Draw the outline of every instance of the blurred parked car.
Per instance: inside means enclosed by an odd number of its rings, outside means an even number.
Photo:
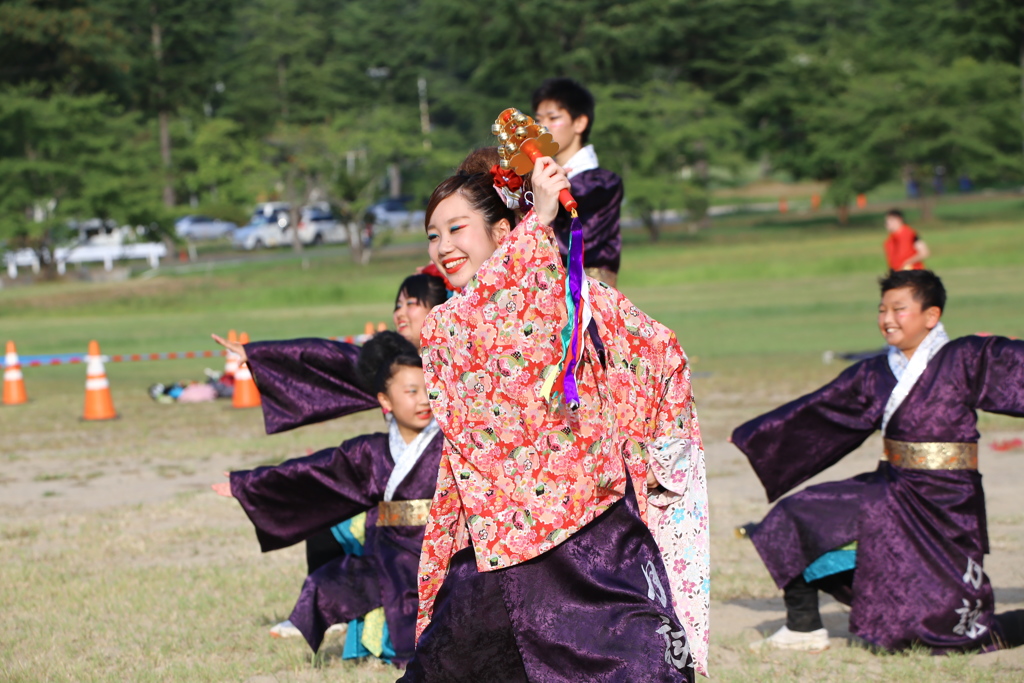
[[[84,221],[73,220],[68,222],[69,235],[72,239],[67,242],[67,246],[88,244],[98,246],[118,245],[136,240],[139,235],[136,229],[129,226],[119,226],[117,222],[111,219],[92,218]]]
[[[179,237],[191,240],[220,239],[233,233],[237,228],[236,223],[218,220],[207,216],[195,215],[188,215],[175,222],[175,231]]]
[[[292,241],[292,232],[289,215],[290,205],[283,202],[270,202],[257,205],[248,225],[236,230],[232,237],[232,242],[235,247],[249,250],[267,247],[289,245]]]
[[[425,211],[411,211],[407,209],[405,199],[387,199],[371,206],[367,211],[367,219],[373,223],[375,232],[388,228],[397,229],[406,229],[416,226],[422,227],[425,216]]]
[[[343,225],[334,214],[328,204],[322,202],[306,206],[302,210],[297,230],[299,238],[305,245],[314,245],[326,243],[346,243],[348,239],[347,226]]]

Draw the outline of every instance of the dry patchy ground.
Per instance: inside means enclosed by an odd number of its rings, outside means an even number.
[[[381,426],[378,415],[362,415],[273,437],[263,436],[259,411],[234,411],[222,405],[163,406],[148,401],[142,377],[115,382],[115,400],[124,417],[111,423],[82,423],[76,419],[81,397],[57,368],[28,406],[0,409],[0,681],[385,681],[395,679],[395,670],[380,664],[351,664],[340,661],[341,641],[331,637],[315,662],[303,642],[272,640],[268,627],[288,615],[303,578],[305,561],[300,547],[261,556],[249,524],[237,505],[208,491],[223,471],[278,461]],[[718,681],[915,681],[922,680],[988,681],[1024,679],[1024,652],[1013,651],[981,656],[933,657],[920,653],[893,656],[872,654],[850,640],[844,608],[828,600],[823,610],[834,648],[820,655],[748,653],[747,643],[784,622],[782,600],[749,544],[732,536],[733,526],[759,518],[768,510],[761,488],[740,454],[725,441],[731,426],[829,379],[838,370],[804,358],[800,371],[725,367],[697,367],[711,374],[695,381],[706,436],[713,531],[712,676]],[[1000,609],[1024,608],[1024,510],[1020,505],[1018,477],[1021,453],[997,453],[988,446],[993,440],[1022,435],[1024,425],[1005,418],[983,422],[982,469],[987,487],[992,554],[986,563]],[[847,476],[873,468],[881,445],[877,437],[816,481]]]

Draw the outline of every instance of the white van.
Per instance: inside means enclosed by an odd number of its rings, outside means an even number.
[[[238,229],[232,234],[232,242],[235,247],[250,250],[267,247],[286,246],[292,244],[292,229],[289,223],[290,204],[283,202],[268,202],[257,205],[248,225]]]
[[[298,226],[298,236],[304,245],[315,245],[327,243],[347,243],[349,238],[347,226],[340,222],[326,202],[320,202],[306,206],[302,210]]]

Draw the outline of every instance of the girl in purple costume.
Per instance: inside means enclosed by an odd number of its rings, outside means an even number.
[[[352,343],[315,338],[305,338],[282,341],[255,342],[244,345],[212,335],[213,339],[248,363],[260,391],[266,431],[273,434],[378,407],[378,401],[360,385],[356,371],[359,347]],[[446,300],[447,292],[442,278],[422,273],[406,277],[396,296],[393,320],[397,332],[419,349],[422,325],[429,311]]]

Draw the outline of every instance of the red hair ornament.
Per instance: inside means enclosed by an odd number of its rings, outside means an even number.
[[[493,180],[493,186],[507,208],[514,210],[523,210],[523,179],[514,170],[502,168],[499,164],[495,164],[490,170]]]

